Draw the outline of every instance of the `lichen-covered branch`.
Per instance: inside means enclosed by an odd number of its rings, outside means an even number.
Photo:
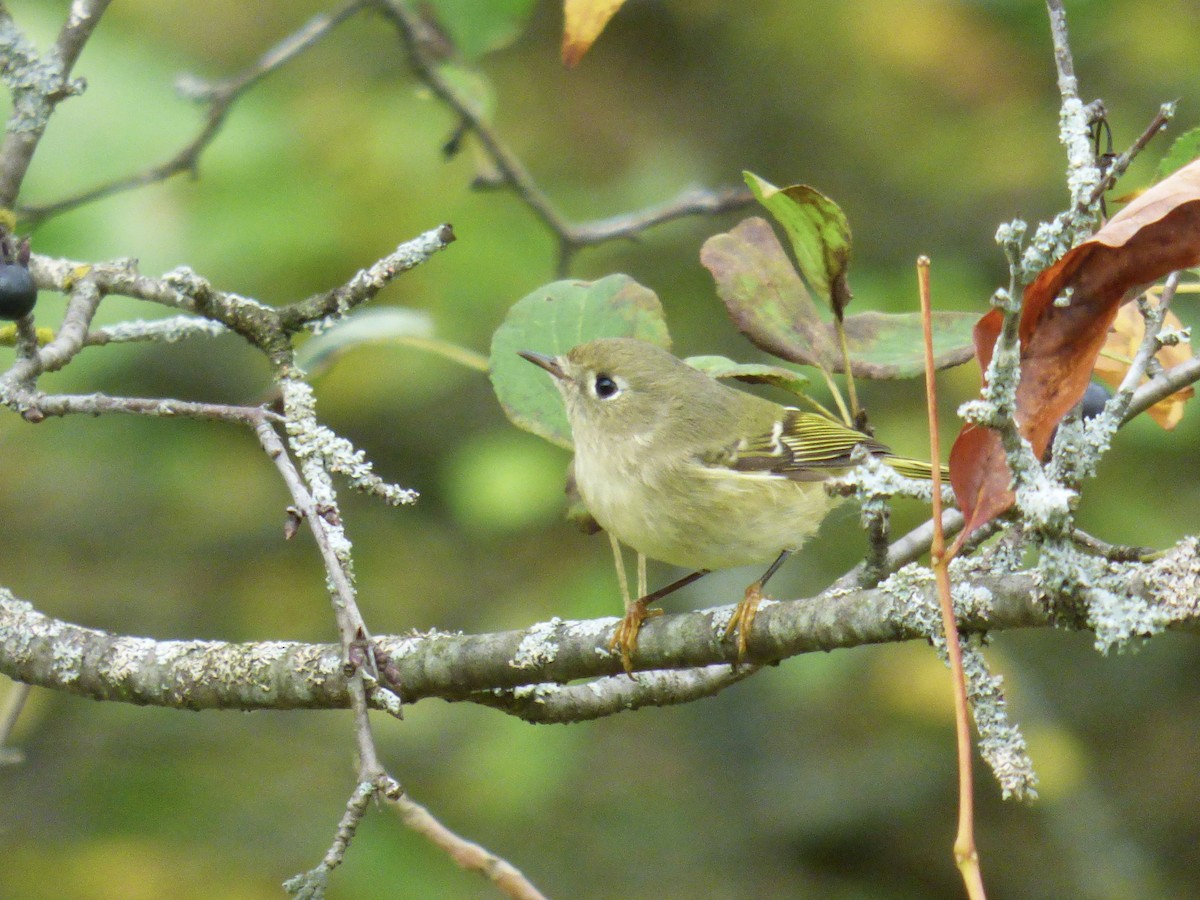
[[[114,635],[56,620],[6,593],[0,595],[0,671],[14,679],[97,699],[195,709],[259,709],[344,708],[350,703],[340,645],[267,642],[239,644],[211,641],[165,641]],[[473,635],[436,633],[375,639],[396,665],[407,703],[426,698],[479,701],[478,693],[620,675],[621,660],[606,649],[616,618],[573,622],[554,619],[521,631]],[[900,581],[871,590],[838,590],[807,599],[764,603],[756,620],[749,661],[758,665],[805,653],[929,637],[929,631],[907,610],[935,606],[931,584],[914,577],[900,595]],[[1137,599],[1142,606],[1155,612],[1155,627],[1200,630],[1200,542],[1189,537],[1153,563],[1101,563],[1098,589]],[[736,647],[722,635],[732,606],[652,618],[643,628],[635,664],[640,671],[694,669],[735,662]],[[1027,572],[973,572],[954,593],[969,600],[959,612],[963,633],[1045,626],[1048,622],[1038,575]],[[621,685],[618,678],[594,688],[596,708],[615,709],[604,684]],[[674,703],[670,679],[664,679],[653,702]],[[576,697],[582,718],[592,717],[581,691]]]
[[[83,92],[84,82],[69,78],[75,63],[111,0],[74,0],[54,45],[49,53],[41,55],[17,26],[6,9],[0,5],[0,76],[11,92],[13,108],[7,124],[3,143],[0,147],[0,208],[10,208],[14,204],[33,156],[57,104],[65,98]]]

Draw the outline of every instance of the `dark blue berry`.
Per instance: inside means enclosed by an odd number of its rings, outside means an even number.
[[[28,270],[20,265],[0,264],[0,319],[15,321],[27,315],[33,310],[37,297],[37,289]]]
[[[1080,402],[1081,416],[1085,419],[1093,418],[1101,414],[1111,394],[1104,386],[1095,382],[1090,382]]]

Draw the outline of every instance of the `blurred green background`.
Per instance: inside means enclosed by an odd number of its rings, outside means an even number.
[[[992,236],[1002,220],[1049,218],[1066,200],[1056,128],[1058,101],[1045,11],[1040,3],[864,0],[853,4],[633,0],[574,72],[559,66],[560,7],[536,1],[520,38],[480,62],[496,93],[496,125],[561,210],[579,220],[655,204],[690,184],[734,184],[747,168],[778,184],[809,182],[839,201],[857,241],[851,281],[859,308],[915,309],[915,256],[932,256],[936,304],[979,312],[1008,274]],[[571,726],[530,726],[488,709],[423,701],[401,722],[376,718],[383,759],[416,799],[462,833],[507,857],[552,897],[960,897],[951,851],[956,806],[950,682],[931,650],[916,643],[793,659],[705,702]],[[269,302],[287,302],[339,283],[413,235],[449,220],[459,242],[389,287],[376,301],[430,312],[441,336],[484,353],[509,304],[555,276],[554,241],[508,192],[473,192],[475,149],[442,159],[455,120],[414,81],[391,27],[367,13],[242,98],[198,173],[94,204],[46,223],[33,234],[36,252],[91,261],[134,255],[149,275],[187,263],[218,286]],[[353,747],[348,713],[190,713],[102,704],[36,690],[14,736],[27,761],[0,771],[0,897],[280,897],[279,882],[321,859],[353,783]],[[283,542],[285,491],[251,434],[228,426],[115,417],[27,423],[0,416],[6,544],[0,582],[51,615],[117,632],[171,638],[335,640],[321,568],[307,535]],[[483,376],[416,350],[371,346],[351,353],[317,384],[321,415],[368,452],[382,475],[423,492],[419,506],[398,510],[344,496],[364,612],[374,631],[515,629],[549,618],[617,615],[620,605],[606,540],[581,536],[561,520],[563,452],[507,424]],[[1002,804],[988,772],[979,771],[980,847],[991,897],[1180,897],[1200,894],[1200,705],[1195,638],[1173,634],[1115,659],[1097,656],[1087,635],[1051,632],[997,635],[990,652],[1042,777],[1042,800]],[[113,5],[76,68],[89,91],[61,106],[32,165],[21,202],[44,203],[166,158],[195,134],[200,112],[172,92],[177,74],[234,75],[325,3],[129,0]],[[1112,0],[1067,4],[1084,99],[1105,99],[1119,150],[1130,144],[1164,100],[1181,100],[1175,134],[1199,124],[1196,3]],[[1163,546],[1196,529],[1198,417],[1192,409],[1173,435],[1140,420],[1124,431],[1082,503],[1081,523],[1105,540]],[[702,241],[743,214],[678,222],[578,255],[572,277],[626,272],[661,295],[678,351],[760,358],[728,322],[697,256]],[[44,387],[241,402],[266,388],[266,365],[232,338],[165,347],[129,346],[89,351]],[[371,813],[332,884],[330,897],[495,897],[387,813]],[[772,584],[777,596],[805,596],[824,587],[864,551],[855,511],[845,508]],[[925,447],[922,385],[915,381],[866,385],[866,403],[879,434],[905,453]],[[756,572],[717,574],[666,602],[674,610],[732,602]],[[67,2],[6,3],[42,47],[53,39]],[[951,411],[977,388],[977,373],[969,367],[942,375],[946,441],[955,433]],[[115,297],[102,306],[102,324],[164,311]],[[1168,140],[1158,139],[1121,188],[1145,185]],[[42,294],[38,324],[56,325],[63,298]],[[897,507],[897,528],[922,520],[920,507]],[[1195,303],[1183,297],[1177,310],[1194,323]],[[675,573],[652,566],[656,585]]]

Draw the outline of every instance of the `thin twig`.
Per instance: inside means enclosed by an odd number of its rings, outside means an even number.
[[[14,682],[13,686],[6,697],[3,708],[0,712],[0,765],[19,761],[23,755],[19,751],[7,745],[20,714],[32,690],[32,686],[22,682]]]
[[[1157,375],[1139,387],[1134,393],[1122,421],[1126,423],[1152,406],[1182,389],[1200,381],[1200,357],[1193,357]]]
[[[452,225],[443,224],[399,245],[389,254],[378,260],[369,267],[358,272],[343,284],[295,303],[279,308],[277,317],[284,332],[291,332],[330,316],[342,315],[373,298],[396,277],[424,262],[456,240]]]
[[[1050,26],[1060,94],[1063,100],[1079,99],[1078,88],[1069,41],[1065,11],[1061,0],[1046,0],[1050,21]]]
[[[1162,105],[1149,125],[1128,149],[1114,160],[1105,172],[1099,184],[1096,185],[1086,203],[1080,204],[1077,211],[1082,213],[1100,200],[1104,193],[1112,187],[1128,168],[1132,161],[1149,143],[1153,137],[1165,129],[1176,112],[1176,104],[1172,102]]]
[[[1056,439],[1049,470],[1052,478],[1073,489],[1077,489],[1083,478],[1093,475],[1101,456],[1109,448],[1112,438],[1127,419],[1126,415],[1136,390],[1161,347],[1158,336],[1179,283],[1180,273],[1174,272],[1166,280],[1157,303],[1151,303],[1145,299],[1141,301],[1144,320],[1144,332],[1138,348],[1113,396],[1108,400],[1102,413],[1082,426],[1089,439],[1076,449],[1064,450],[1059,446],[1065,442],[1073,445],[1074,439],[1066,429],[1061,429]]]
[[[660,707],[688,703],[714,695],[758,672],[761,666],[719,664],[695,669],[642,671],[633,679],[626,674],[604,677],[577,685],[543,684],[505,691],[480,692],[470,699],[479,704],[501,710],[528,722],[542,724],[588,721],[649,706]]]
[[[355,724],[354,733],[358,751],[358,784],[336,833],[333,845],[316,868],[289,881],[296,896],[307,896],[309,881],[320,883],[331,870],[341,863],[358,823],[365,814],[370,796],[387,796],[401,793],[400,785],[387,774],[379,759],[371,727],[363,666],[352,662],[352,648],[357,642],[369,640],[366,624],[357,606],[355,592],[341,535],[332,534],[334,529],[340,531],[340,517],[330,501],[319,507],[289,455],[283,441],[271,423],[263,420],[254,428],[260,443],[279,471],[294,501],[295,508],[308,524],[324,563],[345,660],[349,668],[347,688]],[[389,689],[376,684],[373,689],[379,693],[390,693]]]
[[[490,881],[507,896],[516,900],[545,900],[544,895],[517,869],[510,863],[479,845],[459,836],[434,817],[427,809],[404,794],[387,797],[387,801],[400,815],[406,826],[423,835],[446,853],[463,869],[478,872]]]
[[[150,398],[114,396],[97,393],[85,395],[47,395],[34,392],[29,395],[17,394],[15,402],[22,407],[22,415],[27,421],[39,422],[48,417],[60,417],[76,414],[92,416],[113,413],[158,417],[188,418],[205,421],[219,421],[254,426],[263,421],[280,421],[280,416],[266,408],[255,406],[242,406],[175,400],[171,398]]]
[[[39,60],[31,47],[23,46],[23,54],[9,54],[4,68],[13,93],[13,106],[0,152],[0,207],[11,208],[20,191],[25,175],[52,113],[60,101],[82,90],[82,83],[71,83],[69,74],[111,0],[74,0],[54,45],[45,61]],[[7,11],[0,4],[0,28],[8,33],[6,43],[25,43]]]
[[[560,251],[559,270],[565,272],[574,253],[582,248],[615,239],[633,237],[649,227],[684,216],[715,213],[742,207],[754,202],[750,191],[741,188],[710,191],[691,187],[671,201],[639,211],[586,223],[571,223],[560,213],[517,156],[500,137],[475,104],[463,97],[455,86],[443,75],[431,50],[426,27],[405,0],[376,0],[383,13],[396,27],[417,77],[461,119],[464,128],[473,133],[498,173],[500,182],[509,186],[517,196],[558,238]]]
[[[318,14],[307,21],[302,27],[267,51],[249,68],[234,77],[208,85],[193,80],[181,81],[180,91],[194,100],[208,104],[205,120],[198,134],[185,146],[169,159],[138,172],[97,186],[81,193],[49,204],[21,206],[17,210],[24,223],[32,227],[51,217],[115,194],[162,181],[185,172],[195,174],[201,156],[219,133],[232,106],[244,91],[312,47],[339,25],[367,5],[368,0],[349,0],[332,12]]]
[[[334,606],[343,643],[347,646],[366,632],[366,623],[357,607],[353,585],[329,533],[325,516],[330,515],[332,510],[319,508],[299,472],[293,463],[282,440],[270,422],[262,421],[255,425],[255,432],[264,450],[277,467],[298,511],[307,522],[325,564],[326,574],[336,599]]]

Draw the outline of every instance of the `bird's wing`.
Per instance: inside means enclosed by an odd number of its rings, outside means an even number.
[[[783,413],[770,431],[745,437],[705,460],[711,465],[725,466],[739,472],[771,474],[795,480],[810,481],[822,480],[832,474],[831,470],[846,469],[852,465],[851,454],[856,446],[864,445],[871,454],[890,455],[891,451],[887,446],[865,434],[842,425],[821,415],[803,412],[793,408],[784,408]]]

